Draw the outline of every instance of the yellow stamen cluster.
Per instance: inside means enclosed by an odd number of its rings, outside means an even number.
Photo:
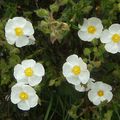
[[[74,73],[74,75],[79,75],[81,71],[80,67],[76,65],[76,67],[75,65],[72,69],[72,73]]]
[[[104,91],[103,90],[99,90],[97,93],[99,97],[100,95],[100,97],[104,96]]]
[[[22,36],[23,34],[23,29],[19,27],[15,28],[16,37],[17,36]]]
[[[118,34],[114,34],[112,37],[113,42],[117,43],[120,42],[120,35]]]
[[[93,34],[96,32],[96,27],[92,26],[89,26],[88,29],[88,33]]]
[[[32,68],[28,67],[30,68],[26,68],[24,72],[27,77],[31,77],[33,75],[33,71]]]
[[[26,92],[22,92],[19,94],[19,98],[22,100],[27,100],[29,96],[28,95]]]

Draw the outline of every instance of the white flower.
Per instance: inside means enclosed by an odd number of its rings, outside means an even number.
[[[111,93],[112,87],[111,86],[102,82],[97,82],[95,83],[94,83],[92,87],[91,88],[91,89],[88,93],[88,97],[91,102],[95,105],[99,105],[101,102],[105,101],[110,102],[113,96],[112,91]]]
[[[38,103],[38,95],[37,97],[36,92],[31,86],[22,84],[20,83],[18,83],[14,85],[11,90],[11,102],[15,104],[17,104],[18,108],[22,110],[29,110],[31,108],[35,107]]]
[[[100,19],[95,17],[91,17],[93,18],[85,19],[84,18],[84,22],[82,26],[79,26],[80,28],[79,32],[78,30],[78,35],[81,40],[86,41],[91,41],[96,38],[99,38],[101,33],[103,29],[103,27],[102,23]]]
[[[5,35],[8,43],[12,45],[15,44],[16,44],[17,47],[22,47],[28,45],[32,44],[31,43],[31,39],[28,37],[32,37],[34,33],[34,30],[32,24],[28,21],[22,17],[14,17],[13,19],[9,19],[7,23],[6,22],[5,31]]]
[[[90,77],[90,74],[88,70],[87,71],[87,66],[85,62],[84,63],[81,57],[78,58],[78,56],[74,54],[75,55],[70,55],[66,60],[66,61],[63,66],[63,74],[66,78],[68,82],[74,85],[79,85],[80,83],[85,84],[87,83]]]
[[[103,33],[101,35],[100,39],[102,43],[105,43],[105,47],[106,51],[107,51],[114,54],[118,52],[120,52],[120,24],[113,24],[109,27],[108,31],[107,29],[103,31]]]
[[[84,92],[90,90],[91,89],[91,85],[92,87],[95,81],[94,79],[90,78],[88,82],[85,84],[75,85],[75,89],[80,92]]]
[[[14,68],[14,77],[16,78],[17,82],[21,82],[25,84],[28,84],[32,86],[38,85],[41,81],[42,80],[42,76],[44,76],[45,72],[43,65],[39,63],[37,63],[32,59],[28,59],[30,60],[26,60],[22,61],[22,62],[21,64],[17,64]]]

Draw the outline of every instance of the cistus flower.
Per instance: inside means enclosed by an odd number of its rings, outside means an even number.
[[[28,59],[30,60],[23,60],[21,64],[17,64],[14,68],[14,76],[17,81],[17,82],[21,82],[25,84],[29,84],[30,86],[34,86],[39,84],[41,82],[43,75],[44,77],[45,71],[43,65],[39,63],[37,63],[32,59]]]
[[[22,110],[31,110],[29,109],[35,107],[38,103],[38,99],[39,99],[37,95],[36,96],[36,92],[31,86],[22,84],[20,83],[18,83],[14,85],[11,89],[11,102],[15,104],[17,104],[18,108]]]
[[[89,91],[93,85],[95,81],[94,79],[90,78],[88,82],[85,84],[75,85],[75,89],[80,92],[82,92]]]
[[[65,79],[70,83],[74,85],[80,85],[80,83],[85,84],[87,83],[90,77],[90,74],[87,68],[87,67],[86,63],[81,59],[83,58],[76,56],[78,55],[72,54],[74,55],[71,55],[67,58],[65,63],[63,65],[63,69],[62,67],[63,71],[63,75],[67,78]]]
[[[91,41],[96,38],[99,38],[101,33],[103,29],[103,27],[102,23],[100,19],[95,17],[91,17],[93,18],[85,19],[84,18],[84,22],[82,26],[79,26],[80,30],[78,31],[78,35],[81,40],[86,41]]]
[[[120,24],[112,24],[109,28],[109,29],[104,30],[101,35],[100,39],[102,43],[105,43],[105,47],[106,51],[110,52],[110,53],[114,54],[118,52],[120,52]]]
[[[14,17],[13,19],[9,19],[6,24],[5,29],[5,35],[8,43],[12,45],[14,44],[18,47],[22,47],[28,45],[34,44],[35,42],[35,40],[33,36],[34,32],[33,26],[32,26],[31,22],[28,21],[22,17]]]
[[[101,82],[95,82],[91,88],[91,89],[88,93],[88,97],[91,102],[95,105],[98,105],[102,103],[100,102],[108,101],[106,102],[110,102],[113,97],[112,91],[111,93],[112,87],[111,86],[105,83]]]

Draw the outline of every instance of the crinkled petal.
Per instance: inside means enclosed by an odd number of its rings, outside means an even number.
[[[13,25],[16,27],[22,27],[22,28],[26,25],[26,21],[27,22],[25,18],[21,17],[15,17],[11,20],[13,21]]]
[[[79,74],[79,78],[83,84],[86,84],[89,80],[90,76],[90,72],[87,70],[85,71],[81,71],[80,76]]]
[[[16,41],[16,46],[18,47],[22,47],[28,45],[29,41],[29,38],[25,36],[21,36],[23,37],[19,37]]]
[[[75,89],[80,92],[84,92],[88,90],[84,87],[84,86],[80,84],[81,85],[75,85]]]
[[[18,36],[17,38],[14,34],[8,33],[5,34],[7,42],[12,45],[18,40]]]
[[[99,105],[101,102],[99,98],[100,97],[95,97],[93,101],[94,106],[95,105]]]
[[[79,30],[78,33],[79,38],[84,41],[88,41],[88,42],[93,40],[95,37],[94,35],[88,34],[88,32],[84,32]]]
[[[101,102],[99,98],[96,94],[96,91],[92,90],[91,89],[88,93],[88,99],[95,105],[99,105]]]
[[[71,77],[66,77],[66,80],[70,83],[74,85],[79,85],[81,83],[80,79],[76,76],[69,76]]]
[[[34,75],[39,76],[43,76],[45,74],[45,70],[42,64],[38,63],[36,63],[33,68],[34,74]]]
[[[107,43],[105,46],[106,51],[107,51],[114,54],[118,52],[119,50],[118,44],[117,43],[109,42],[111,43]]]
[[[23,29],[24,33],[26,36],[30,36],[34,34],[34,30],[32,25],[31,22],[27,21]]]
[[[13,28],[13,23],[12,19],[9,19],[6,24],[5,29],[5,33],[7,33],[11,32],[11,31]]]
[[[25,111],[30,110],[30,106],[28,102],[29,101],[22,101],[17,104],[18,108]]]
[[[107,43],[111,42],[111,36],[109,31],[108,30],[104,30],[101,35],[100,38],[101,42],[103,43]]]
[[[104,96],[107,101],[110,102],[113,97],[113,95],[111,91],[107,91],[107,93],[106,91]]]
[[[102,24],[101,20],[100,19],[95,17],[92,17],[88,19],[88,24],[91,25],[98,26],[96,25]]]
[[[15,104],[18,104],[16,103],[20,102],[20,100],[19,95],[22,90],[20,87],[12,87],[11,94],[11,102]]]
[[[101,83],[99,87],[105,91],[111,91],[112,89],[113,88],[109,85],[105,83]]]
[[[75,65],[79,65],[79,60],[77,55],[73,54],[74,55],[70,55],[66,60],[67,62],[74,66]]]
[[[31,108],[35,107],[38,103],[38,99],[39,99],[37,95],[35,94],[31,96],[30,97],[28,100],[29,104]]]
[[[35,39],[33,35],[28,37],[29,38],[29,42],[28,45],[34,45],[35,43]]]
[[[88,21],[85,17],[82,27],[81,25],[80,27],[80,31],[87,31]]]
[[[29,60],[23,60],[21,64],[23,65],[21,66],[25,68],[24,69],[31,67],[31,68],[35,66],[36,62],[32,59],[27,59]]]
[[[42,80],[42,77],[38,76],[33,76],[29,78],[28,77],[28,82],[30,86],[35,86],[39,84]]]
[[[23,65],[17,64],[14,68],[14,76],[18,82],[22,82],[27,83],[27,81],[25,79],[24,81],[25,77],[24,70],[22,66]]]
[[[120,24],[113,24],[109,27],[109,31],[112,33],[120,33]]]
[[[79,57],[79,64],[82,71],[83,69],[83,71],[87,69],[87,65],[86,64],[82,59],[83,58]]]
[[[88,90],[92,89],[95,84],[95,80],[91,78],[90,78],[87,84],[87,86]]]
[[[66,63],[63,64],[63,75],[66,77],[68,77],[72,75],[71,71],[72,69],[71,63],[70,65],[67,61]]]
[[[27,85],[23,85],[22,87],[23,91],[29,94],[30,95],[32,95],[36,93],[36,92],[31,86]]]
[[[103,30],[102,25],[100,29],[100,27],[96,27],[96,29],[97,29],[95,34],[95,38],[100,38],[100,37],[102,33],[102,28]]]

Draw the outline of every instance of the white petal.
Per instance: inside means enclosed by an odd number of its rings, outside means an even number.
[[[109,27],[109,31],[112,33],[116,33],[116,32],[120,33],[120,24],[113,24]]]
[[[25,68],[32,67],[30,68],[35,67],[33,66],[37,63],[32,59],[28,59],[30,60],[23,60],[22,63],[21,63],[24,68]]]
[[[22,65],[18,64],[14,67],[14,76],[18,82],[22,82],[27,83],[26,79],[24,82],[25,77],[24,73],[24,69],[23,69]]]
[[[89,34],[86,32],[80,31],[79,29],[78,34],[79,38],[84,41],[88,41],[88,42],[93,40],[95,37],[94,36]]]
[[[109,43],[111,40],[111,36],[109,31],[108,30],[104,30],[101,35],[100,38],[101,42],[104,43]]]
[[[84,92],[88,90],[84,87],[84,86],[80,84],[81,85],[75,85],[75,89],[80,92]]]
[[[101,102],[99,98],[100,97],[95,97],[93,101],[94,106],[95,105],[99,105]]]
[[[22,85],[22,87],[23,91],[29,94],[30,95],[32,95],[36,93],[36,92],[31,86],[27,85]]]
[[[11,32],[11,29],[13,29],[13,23],[12,19],[9,19],[6,24],[5,29],[5,33],[7,33]]]
[[[100,19],[95,17],[92,17],[88,19],[88,24],[91,25],[97,26],[98,25],[102,23]]]
[[[114,54],[118,52],[119,50],[118,44],[111,42],[109,44],[108,42],[105,46],[106,51],[107,51]]]
[[[81,83],[80,79],[76,76],[69,76],[71,77],[66,77],[66,80],[70,83],[74,85],[79,85]]]
[[[112,89],[113,88],[109,85],[105,83],[102,83],[100,87],[105,91],[111,91]]]
[[[45,70],[42,64],[38,63],[36,63],[33,68],[34,74],[34,75],[39,76],[43,76],[45,74]]]
[[[83,84],[86,84],[89,80],[90,76],[90,72],[87,70],[85,71],[81,71],[80,76],[79,74],[79,78]]]
[[[29,38],[29,42],[28,45],[34,45],[35,43],[35,39],[33,35],[28,37]]]
[[[30,36],[34,34],[34,30],[32,24],[28,21],[27,21],[23,29],[24,33],[26,36]]]
[[[88,97],[91,102],[95,105],[99,105],[101,102],[99,98],[96,94],[96,91],[92,90],[91,89],[88,93]]]
[[[92,89],[92,88],[95,84],[95,82],[94,84],[95,80],[91,78],[90,78],[87,84],[87,88],[88,90]]]
[[[97,32],[102,32],[103,28],[103,27],[102,23],[98,23],[100,24],[97,24],[96,29],[97,27]]]
[[[18,104],[16,103],[20,102],[20,100],[19,95],[22,90],[20,87],[14,87],[13,85],[11,92],[11,102],[15,104]]]
[[[13,25],[16,27],[22,27],[22,29],[25,25],[27,21],[25,21],[27,20],[22,17],[15,17],[11,20],[13,21]]]
[[[79,64],[82,71],[83,69],[83,71],[87,69],[87,65],[86,64],[82,59],[83,58],[79,57]]]
[[[88,21],[85,17],[83,24],[80,28],[80,31],[87,31]]]
[[[113,96],[112,92],[108,91],[107,93],[106,91],[104,96],[108,101],[109,103],[113,97]]]
[[[19,103],[20,101],[20,99],[17,94],[13,93],[11,93],[11,102],[15,104]]]
[[[70,55],[66,60],[68,62],[72,65],[74,66],[75,65],[79,64],[79,60],[77,55],[73,54],[74,55]]]
[[[95,39],[96,38],[100,38],[101,34],[102,34],[103,26],[99,25],[96,27]]]
[[[63,75],[66,77],[68,77],[72,75],[71,71],[72,67],[71,64],[70,64],[67,62],[63,64],[63,69],[62,67],[63,71]]]
[[[30,97],[28,100],[29,104],[31,108],[35,107],[38,103],[38,96],[36,94],[31,96]]]
[[[39,84],[42,80],[42,77],[37,76],[33,76],[29,78],[28,81],[29,85],[31,86],[35,86]]]
[[[98,82],[94,82],[96,83],[94,84],[92,89],[94,89],[96,91],[100,89],[103,85],[104,83],[101,81],[96,81]]]
[[[22,47],[28,45],[29,41],[28,37],[24,36],[20,37],[16,40],[16,46],[18,47]]]
[[[25,110],[30,110],[30,106],[28,102],[29,101],[22,101],[17,104],[17,105],[19,109],[23,110],[27,111]]]
[[[7,33],[5,34],[7,42],[12,45],[16,42],[18,38],[14,35],[10,33]]]
[[[88,93],[88,97],[91,102],[93,102],[93,101],[96,96],[96,91],[92,90],[91,89]]]

